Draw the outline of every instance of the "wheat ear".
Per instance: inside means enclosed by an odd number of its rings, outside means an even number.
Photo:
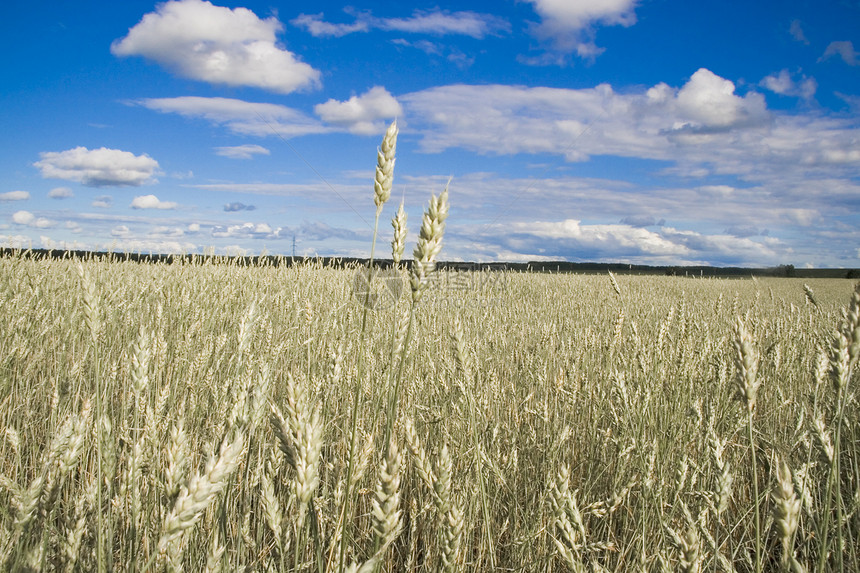
[[[407,221],[408,217],[405,211],[403,202],[401,202],[396,215],[392,218],[393,235],[393,239],[391,243],[392,249],[392,257],[396,268],[400,263],[405,250],[405,246],[407,234]]]
[[[187,486],[183,486],[173,508],[165,519],[161,537],[158,543],[159,552],[167,549],[168,544],[178,539],[185,531],[194,526],[204,512],[220,492],[224,490],[240,462],[245,446],[244,433],[240,430],[235,430],[232,435],[227,435],[221,443],[219,455],[210,457],[202,474],[193,476]]]
[[[784,572],[803,570],[801,565],[795,561],[792,549],[793,538],[798,526],[801,502],[795,493],[791,470],[785,461],[777,463],[777,483],[772,494],[774,505],[773,510],[774,526],[777,531],[782,545],[781,566]]]
[[[374,201],[378,211],[382,206],[390,197],[393,181],[393,173],[395,161],[396,146],[398,131],[396,120],[388,126],[378,153],[374,183]]]
[[[395,540],[401,529],[400,490],[401,455],[394,440],[391,440],[386,458],[382,460],[376,491],[376,496],[373,501],[371,514],[373,519],[373,527],[378,545],[382,551]]]
[[[413,303],[419,302],[426,287],[428,277],[436,269],[436,258],[441,250],[444,231],[449,209],[448,196],[448,184],[438,197],[434,196],[431,197],[427,211],[424,213],[417,243],[413,253],[414,258],[410,282],[412,293]]]

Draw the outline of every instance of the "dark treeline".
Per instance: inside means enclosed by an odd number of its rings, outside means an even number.
[[[437,264],[437,268],[458,271],[504,270],[522,272],[595,274],[610,271],[617,274],[662,275],[697,277],[744,277],[748,276],[814,278],[860,278],[860,269],[836,268],[800,269],[788,264],[767,268],[697,266],[654,266],[613,263],[552,261],[474,263],[470,262],[442,261]],[[230,264],[238,266],[275,266],[301,264],[313,262],[321,266],[337,268],[367,265],[368,259],[345,257],[295,257],[280,255],[242,256],[187,254],[161,254],[98,252],[79,250],[20,249],[0,248],[0,255],[8,257],[24,257],[38,259],[103,259],[151,264]],[[380,268],[389,268],[393,262],[390,258],[373,261]],[[405,266],[409,267],[410,261],[404,261]]]

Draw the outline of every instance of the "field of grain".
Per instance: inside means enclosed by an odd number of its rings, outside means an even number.
[[[368,310],[364,336],[360,331],[365,308],[353,293],[353,272],[316,266],[244,267],[215,262],[150,265],[104,260],[40,260],[19,256],[0,259],[0,425],[0,536],[5,570],[164,570],[334,570],[371,561],[382,570],[715,570],[754,571],[758,543],[761,567],[774,571],[786,555],[808,570],[857,570],[860,495],[856,360],[858,295],[849,281],[723,280],[620,276],[526,275],[448,277],[417,306],[394,421],[387,419],[398,361],[390,351],[409,298]],[[746,360],[758,390],[752,410],[738,395]],[[352,469],[349,452],[353,417],[357,426]],[[390,425],[393,449],[383,441]]]
[[[367,268],[330,269],[318,264],[239,266],[225,259],[178,259],[172,264],[139,264],[117,257],[47,260],[20,253],[0,258],[0,567],[4,571],[722,571],[860,571],[860,422],[857,365],[860,348],[860,287],[847,280],[733,279],[436,271],[448,209],[447,190],[429,201],[410,266],[369,277]],[[379,154],[374,193],[377,225],[390,192],[396,130],[389,129]],[[394,218],[393,258],[398,265],[405,249],[406,217],[402,210]]]

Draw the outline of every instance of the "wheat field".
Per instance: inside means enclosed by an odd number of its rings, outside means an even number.
[[[329,268],[317,263],[241,266],[227,259],[178,259],[172,264],[137,264],[119,256],[50,260],[19,253],[0,259],[0,567],[7,571],[860,571],[860,437],[857,364],[860,347],[860,287],[847,280],[752,279],[732,280],[645,276],[436,271],[447,209],[447,191],[432,199],[422,222],[413,262],[360,290],[367,268]],[[379,156],[374,199],[378,221],[390,191],[394,149],[390,129]],[[406,219],[395,215],[394,259],[403,257]]]

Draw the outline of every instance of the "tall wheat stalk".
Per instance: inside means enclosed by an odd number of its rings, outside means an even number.
[[[372,242],[368,270],[367,282],[359,338],[360,342],[359,359],[353,395],[347,470],[344,499],[341,511],[341,519],[339,566],[342,571],[345,564],[346,547],[349,542],[349,531],[348,524],[351,520],[350,506],[351,502],[351,485],[355,462],[355,450],[360,391],[364,380],[364,341],[371,294],[375,248],[377,238],[379,218],[384,204],[390,197],[392,187],[398,129],[395,120],[387,129],[377,154],[377,163],[374,182],[374,202],[376,207]]]

